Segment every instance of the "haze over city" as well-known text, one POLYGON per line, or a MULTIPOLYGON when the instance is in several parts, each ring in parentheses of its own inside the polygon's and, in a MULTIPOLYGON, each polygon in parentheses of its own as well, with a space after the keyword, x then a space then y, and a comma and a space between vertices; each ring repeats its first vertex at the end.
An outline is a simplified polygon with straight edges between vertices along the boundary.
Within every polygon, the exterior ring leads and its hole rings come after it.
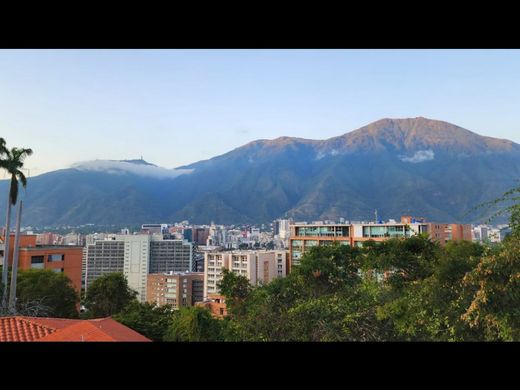
POLYGON ((520 105, 520 75, 520 52, 511 50, 165 50, 2 50, 0 55, 0 132, 12 145, 29 146, 36 151, 26 165, 32 176, 68 167, 77 162, 98 159, 118 160, 142 158, 160 166, 172 168, 217 156, 257 139, 271 139, 283 136, 324 139, 340 135, 382 118, 425 117, 447 121, 480 134, 520 142, 520 133, 515 116, 520 105))

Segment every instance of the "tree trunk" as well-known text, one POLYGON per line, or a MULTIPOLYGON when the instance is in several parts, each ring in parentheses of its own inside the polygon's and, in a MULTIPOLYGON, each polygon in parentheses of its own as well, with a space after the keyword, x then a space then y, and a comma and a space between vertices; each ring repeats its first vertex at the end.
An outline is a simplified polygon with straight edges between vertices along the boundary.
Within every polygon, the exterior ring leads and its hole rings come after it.
POLYGON ((10 289, 9 296, 9 312, 14 315, 16 314, 16 287, 18 266, 19 250, 20 228, 21 219, 22 211, 22 205, 23 201, 20 200, 18 209, 16 225, 14 245, 13 262, 12 268, 10 289))
POLYGON ((6 229, 4 241, 5 245, 4 246, 4 253, 3 268, 2 277, 3 289, 2 302, 1 309, 5 309, 7 305, 7 291, 8 271, 10 243, 10 225, 11 209, 10 188, 9 190, 7 200, 6 225, 6 229))

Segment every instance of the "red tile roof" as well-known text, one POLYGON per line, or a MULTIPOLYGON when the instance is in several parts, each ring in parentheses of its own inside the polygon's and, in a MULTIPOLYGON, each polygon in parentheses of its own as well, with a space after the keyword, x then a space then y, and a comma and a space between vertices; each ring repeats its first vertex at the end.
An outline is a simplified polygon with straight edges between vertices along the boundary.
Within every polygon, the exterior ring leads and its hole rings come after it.
POLYGON ((79 320, 52 318, 28 317, 17 316, 15 317, 6 317, 0 318, 0 342, 7 341, 120 341, 152 341, 127 327, 110 318, 106 318, 90 320, 79 320))
POLYGON ((33 341, 52 333, 56 330, 41 324, 35 323, 23 317, 5 317, 0 319, 0 341, 33 341))

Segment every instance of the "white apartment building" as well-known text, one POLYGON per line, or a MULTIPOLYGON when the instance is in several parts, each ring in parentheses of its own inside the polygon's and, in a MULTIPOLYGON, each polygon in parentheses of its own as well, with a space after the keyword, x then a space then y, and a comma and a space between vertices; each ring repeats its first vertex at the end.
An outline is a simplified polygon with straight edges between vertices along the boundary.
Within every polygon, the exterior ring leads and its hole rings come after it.
POLYGON ((239 275, 246 276, 252 285, 266 284, 279 277, 286 277, 287 271, 288 251, 241 251, 219 252, 205 252, 204 282, 204 295, 205 299, 209 294, 215 294, 219 293, 217 285, 222 278, 222 269, 225 268, 239 275))
POLYGON ((96 241, 85 248, 86 265, 85 270, 85 288, 88 295, 88 287, 94 280, 103 275, 114 272, 122 272, 127 279, 129 287, 138 292, 138 299, 142 302, 146 302, 147 290, 147 277, 149 273, 172 272, 182 272, 191 271, 193 264, 192 244, 182 240, 165 240, 162 235, 137 234, 139 235, 114 235, 108 239, 96 241))

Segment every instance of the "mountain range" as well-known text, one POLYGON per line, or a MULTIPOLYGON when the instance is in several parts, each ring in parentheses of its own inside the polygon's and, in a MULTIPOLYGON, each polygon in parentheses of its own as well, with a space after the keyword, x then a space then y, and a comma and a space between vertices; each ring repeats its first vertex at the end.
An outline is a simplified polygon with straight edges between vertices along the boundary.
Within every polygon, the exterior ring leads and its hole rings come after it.
MULTIPOLYGON (((520 176, 520 145, 511 141, 483 136, 446 122, 419 117, 403 119, 382 119, 343 135, 323 140, 283 137, 272 140, 256 140, 220 156, 173 169, 162 168, 142 160, 109 161, 101 160, 78 163, 71 167, 30 178, 25 196, 23 225, 40 226, 76 225, 89 223, 100 224, 133 224, 187 220, 194 223, 264 223, 280 217, 288 217, 299 220, 337 219, 342 216, 348 220, 372 220, 375 208, 382 219, 398 218, 402 215, 414 215, 440 222, 474 222, 480 219, 478 213, 465 214, 474 206, 497 197, 510 188, 515 187, 520 176)), ((0 181, 0 205, 5 205, 8 181, 0 181)), ((5 208, 0 206, 0 218, 4 218, 5 208)))

